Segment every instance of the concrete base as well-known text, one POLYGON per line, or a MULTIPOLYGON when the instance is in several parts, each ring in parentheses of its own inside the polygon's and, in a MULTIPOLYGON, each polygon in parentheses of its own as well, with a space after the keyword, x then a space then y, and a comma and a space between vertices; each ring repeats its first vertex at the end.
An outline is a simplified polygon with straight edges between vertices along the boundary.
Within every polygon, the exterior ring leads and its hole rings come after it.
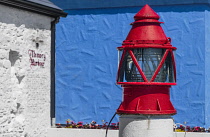
POLYGON ((120 118, 119 133, 119 137, 173 137, 173 119, 169 116, 162 115, 156 116, 135 115, 121 115, 120 118))

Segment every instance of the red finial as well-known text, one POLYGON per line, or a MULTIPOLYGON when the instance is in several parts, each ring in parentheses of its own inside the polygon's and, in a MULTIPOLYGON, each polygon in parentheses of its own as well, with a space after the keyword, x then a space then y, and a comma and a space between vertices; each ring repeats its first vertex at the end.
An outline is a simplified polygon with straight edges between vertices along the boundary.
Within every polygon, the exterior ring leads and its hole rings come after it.
POLYGON ((147 4, 134 16, 135 21, 145 19, 153 19, 158 20, 160 18, 158 14, 147 4))

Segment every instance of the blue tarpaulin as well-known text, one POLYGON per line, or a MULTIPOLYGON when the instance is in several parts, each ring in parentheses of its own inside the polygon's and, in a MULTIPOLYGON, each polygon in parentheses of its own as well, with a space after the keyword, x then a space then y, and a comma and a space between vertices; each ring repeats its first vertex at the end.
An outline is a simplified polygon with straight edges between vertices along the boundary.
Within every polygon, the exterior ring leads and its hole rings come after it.
MULTIPOLYGON (((131 27, 129 24, 134 21, 133 17, 142 7, 130 7, 122 8, 90 9, 66 10, 69 14, 66 18, 61 18, 60 22, 57 26, 56 51, 56 115, 57 123, 65 123, 66 119, 70 119, 76 121, 90 122, 94 120, 101 124, 101 120, 109 121, 112 116, 120 104, 122 99, 122 88, 115 83, 118 61, 118 54, 116 48, 120 46, 125 39, 131 27)), ((162 26, 167 36, 172 38, 172 46, 177 47, 176 55, 177 71, 177 85, 172 87, 171 92, 171 99, 178 113, 174 116, 175 122, 181 123, 185 123, 190 126, 199 126, 210 127, 210 117, 209 108, 210 96, 209 91, 210 73, 209 69, 210 65, 210 59, 209 55, 210 49, 209 29, 210 17, 209 7, 204 5, 176 5, 171 6, 151 6, 160 16, 160 21, 165 23, 162 26)), ((118 122, 117 116, 113 122, 118 122)))

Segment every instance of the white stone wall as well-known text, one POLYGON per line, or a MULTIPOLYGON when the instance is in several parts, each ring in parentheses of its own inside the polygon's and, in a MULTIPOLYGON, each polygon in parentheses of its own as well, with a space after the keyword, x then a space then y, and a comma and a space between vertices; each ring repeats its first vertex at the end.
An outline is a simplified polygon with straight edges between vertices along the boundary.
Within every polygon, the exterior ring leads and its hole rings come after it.
POLYGON ((0 5, 0 68, 0 133, 0 137, 45 137, 48 129, 50 126, 50 56, 51 34, 50 27, 52 18, 21 10, 0 5))

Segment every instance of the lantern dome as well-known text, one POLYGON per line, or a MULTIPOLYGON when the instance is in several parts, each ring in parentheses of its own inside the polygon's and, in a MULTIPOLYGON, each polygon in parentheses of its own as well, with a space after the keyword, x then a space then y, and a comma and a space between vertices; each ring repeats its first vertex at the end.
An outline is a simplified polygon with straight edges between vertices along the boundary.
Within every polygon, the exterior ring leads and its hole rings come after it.
MULTIPOLYGON (((170 43, 170 41, 166 36, 160 24, 163 23, 158 21, 160 17, 159 16, 149 5, 146 5, 134 16, 135 22, 131 23, 132 27, 126 39, 123 43, 123 45, 131 45, 133 44, 137 46, 136 44, 157 44, 166 44, 170 43)), ((161 45, 163 46, 165 45, 161 45)))

